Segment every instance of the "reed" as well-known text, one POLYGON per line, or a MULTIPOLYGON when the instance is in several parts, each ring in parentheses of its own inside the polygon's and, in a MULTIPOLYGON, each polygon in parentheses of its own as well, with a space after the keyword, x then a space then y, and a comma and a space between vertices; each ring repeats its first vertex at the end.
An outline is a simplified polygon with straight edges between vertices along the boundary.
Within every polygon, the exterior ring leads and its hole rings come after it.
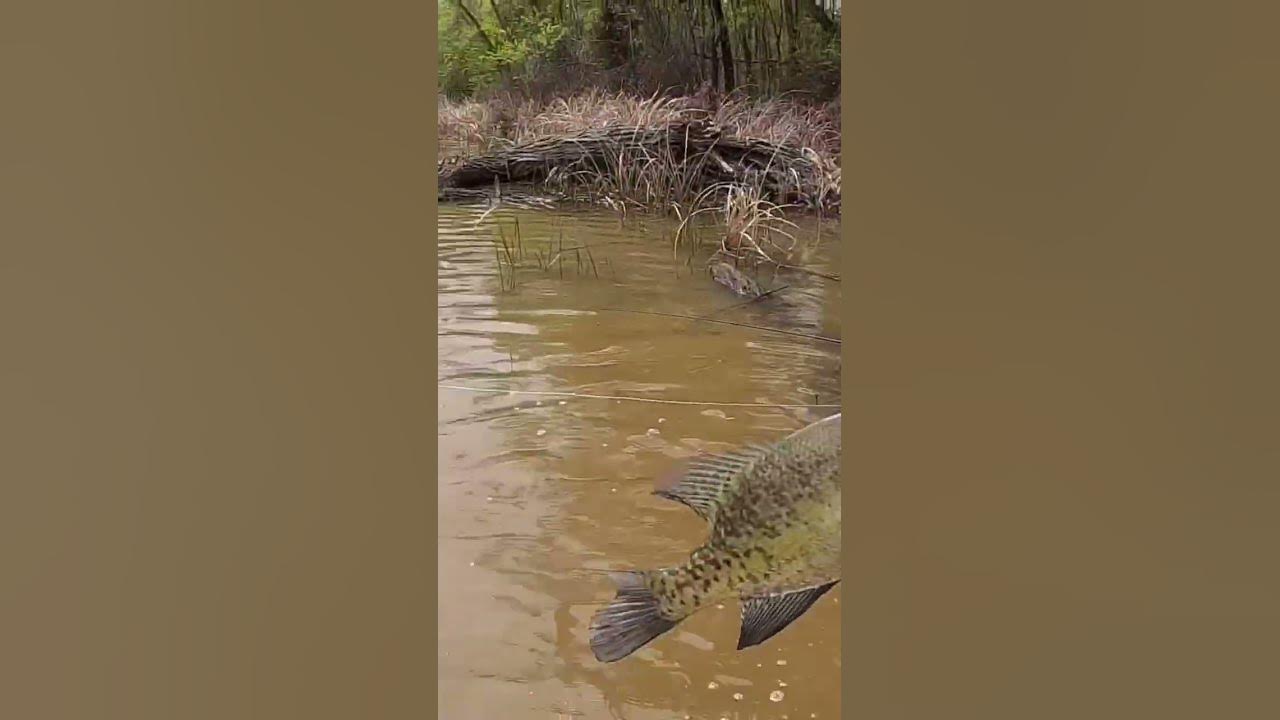
MULTIPOLYGON (((600 276, 596 258, 587 244, 565 246, 563 231, 555 238, 549 238, 543 246, 531 246, 525 240, 521 231, 518 216, 508 225, 495 221, 497 233, 494 239, 495 267, 500 283, 500 291, 505 293, 516 290, 521 272, 536 269, 545 274, 554 272, 558 278, 564 280, 568 270, 569 279, 591 277, 598 280, 600 276)), ((602 258, 602 262, 612 267, 607 258, 602 258)))

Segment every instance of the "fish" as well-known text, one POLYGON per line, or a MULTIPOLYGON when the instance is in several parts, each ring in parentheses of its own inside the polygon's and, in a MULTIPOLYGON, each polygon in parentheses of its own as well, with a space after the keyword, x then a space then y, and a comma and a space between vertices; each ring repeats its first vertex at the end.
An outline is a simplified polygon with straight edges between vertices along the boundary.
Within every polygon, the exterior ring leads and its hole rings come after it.
POLYGON ((721 261, 717 261, 708 266, 709 272, 714 281, 728 288, 736 294, 743 297, 754 298, 761 297, 764 293, 757 282, 729 263, 721 261))
POLYGON ((654 493, 685 504, 709 523, 709 538, 681 565, 653 570, 632 570, 611 574, 618 591, 613 601, 594 615, 589 630, 589 644, 598 661, 609 663, 625 658, 703 608, 736 596, 741 604, 741 624, 737 650, 761 644, 793 623, 840 580, 841 487, 840 448, 841 414, 837 413, 807 426, 770 445, 753 445, 725 454, 705 456, 690 462, 669 486, 654 493))

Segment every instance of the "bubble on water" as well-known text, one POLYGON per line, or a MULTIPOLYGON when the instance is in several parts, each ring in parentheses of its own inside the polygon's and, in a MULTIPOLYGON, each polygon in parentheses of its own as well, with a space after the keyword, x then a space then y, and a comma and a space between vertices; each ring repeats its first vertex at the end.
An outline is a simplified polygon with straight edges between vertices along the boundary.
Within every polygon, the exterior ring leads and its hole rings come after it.
POLYGON ((567 401, 565 400, 561 400, 557 403, 562 406, 567 404, 567 401))
POLYGON ((491 496, 487 496, 486 499, 487 502, 489 502, 493 501, 493 497, 491 496))
POLYGON ((540 437, 546 434, 547 431, 544 429, 538 429, 536 432, 536 436, 540 437))
POLYGON ((769 696, 769 699, 774 702, 780 702, 784 699, 784 695, 783 691, 779 690, 772 691, 769 696))
POLYGON ((706 687, 710 690, 714 690, 718 688, 718 684, 714 681, 710 681, 706 687))
POLYGON ((601 447, 603 448, 607 448, 608 447, 608 443, 602 443, 601 447))
POLYGON ((660 431, 655 428, 649 428, 647 431, 647 435, 654 436, 659 435, 660 431))
POLYGON ((476 562, 472 561, 468 564, 472 567, 474 567, 476 562))
POLYGON ((716 609, 724 609, 726 605, 718 603, 717 605, 716 603, 716 609))
MULTIPOLYGON (((543 402, 539 401, 535 401, 535 405, 537 406, 541 406, 543 402)), ((532 692, 529 693, 532 694, 532 692)))
POLYGON ((787 665, 787 661, 783 659, 776 660, 776 664, 780 666, 784 666, 787 665))
POLYGON ((615 487, 616 488, 611 488, 611 492, 617 493, 617 488, 615 487))
POLYGON ((658 423, 664 423, 666 422, 666 418, 661 417, 659 418, 658 419, 658 423))
POLYGON ((743 699, 744 697, 743 693, 738 692, 734 693, 732 697, 735 701, 739 701, 743 699))

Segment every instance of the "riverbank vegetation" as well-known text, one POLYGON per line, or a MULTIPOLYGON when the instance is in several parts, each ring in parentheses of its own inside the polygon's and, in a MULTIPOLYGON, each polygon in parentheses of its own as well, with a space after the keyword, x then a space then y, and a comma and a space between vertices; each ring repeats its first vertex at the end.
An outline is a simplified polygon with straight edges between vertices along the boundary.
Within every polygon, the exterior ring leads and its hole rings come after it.
POLYGON ((783 213, 802 208, 832 216, 840 208, 839 0, 440 0, 438 97, 440 200, 445 201, 513 193, 509 185, 531 184, 542 197, 604 204, 622 212, 653 211, 675 214, 684 229, 692 219, 707 217, 728 227, 722 253, 779 260, 793 249, 783 213))
POLYGON ((667 91, 690 95, 705 86, 725 96, 743 88, 755 96, 801 92, 826 101, 838 95, 840 45, 839 0, 438 0, 439 90, 453 100, 499 90, 544 100, 589 88, 628 91, 640 97, 667 91))

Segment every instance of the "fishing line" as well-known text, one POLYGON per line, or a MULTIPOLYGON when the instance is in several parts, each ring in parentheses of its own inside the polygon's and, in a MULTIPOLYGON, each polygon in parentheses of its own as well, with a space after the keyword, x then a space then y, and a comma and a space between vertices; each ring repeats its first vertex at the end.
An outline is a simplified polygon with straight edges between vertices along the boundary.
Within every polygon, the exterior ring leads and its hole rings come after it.
POLYGON ((758 302, 765 298, 790 288, 790 285, 784 285, 769 291, 764 292, 753 298, 720 308, 712 312, 712 315, 717 314, 758 302))
POLYGON ((838 408, 843 406, 836 404, 804 404, 758 403, 675 400, 630 396, 608 395, 567 392, 498 389, 494 388, 486 388, 438 383, 439 388, 473 392, 539 396, 568 397, 587 399, 643 402, 659 404, 695 406, 744 407, 800 409, 809 408, 838 408))
POLYGON ((782 329, 755 325, 711 318, 642 310, 614 308, 596 308, 596 312, 610 311, 659 316, 707 322, 734 326, 818 340, 841 345, 841 339, 819 335, 786 330, 782 329))

